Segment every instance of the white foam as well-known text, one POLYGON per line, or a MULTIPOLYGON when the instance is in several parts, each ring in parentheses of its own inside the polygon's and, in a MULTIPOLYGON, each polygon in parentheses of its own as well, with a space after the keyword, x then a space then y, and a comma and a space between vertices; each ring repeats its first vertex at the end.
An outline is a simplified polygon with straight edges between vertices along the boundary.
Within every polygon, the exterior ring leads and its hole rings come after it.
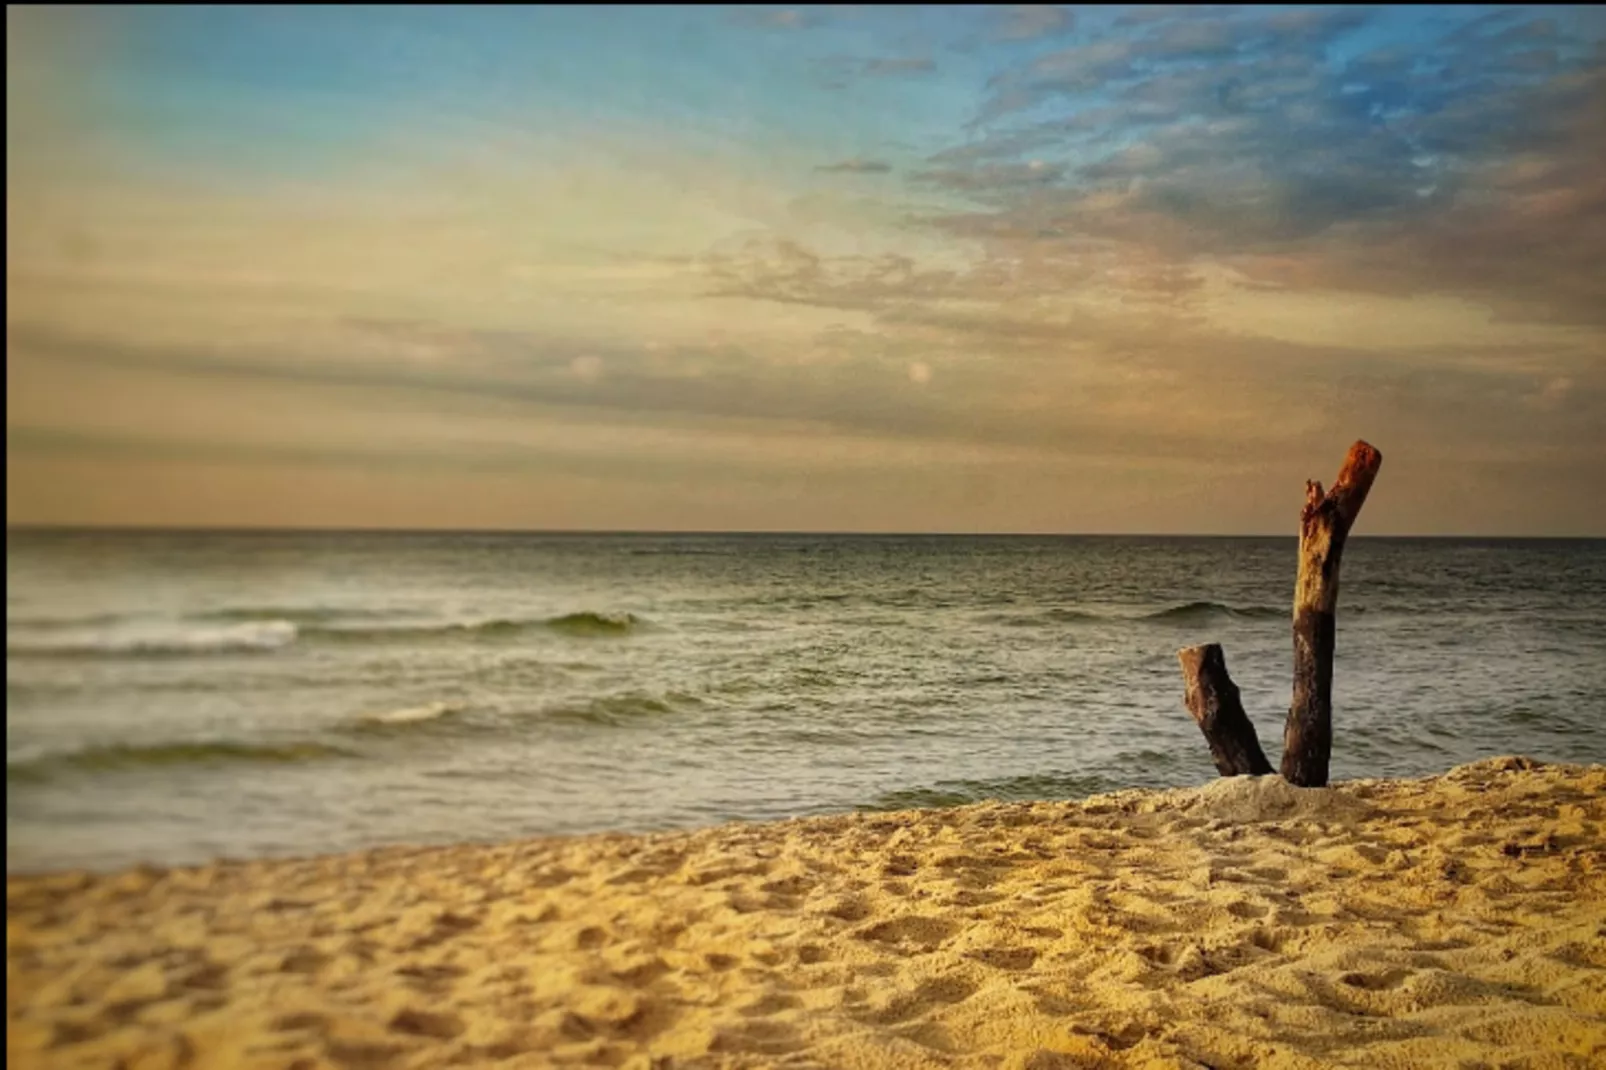
POLYGON ((376 724, 402 724, 424 722, 447 716, 457 711, 458 707, 448 702, 437 702, 420 706, 400 708, 388 711, 365 714, 358 719, 365 723, 376 724))
POLYGON ((294 642, 298 634, 297 625, 284 619, 203 626, 173 622, 62 630, 53 630, 48 634, 19 634, 8 629, 7 654, 78 654, 203 653, 278 649, 294 642))

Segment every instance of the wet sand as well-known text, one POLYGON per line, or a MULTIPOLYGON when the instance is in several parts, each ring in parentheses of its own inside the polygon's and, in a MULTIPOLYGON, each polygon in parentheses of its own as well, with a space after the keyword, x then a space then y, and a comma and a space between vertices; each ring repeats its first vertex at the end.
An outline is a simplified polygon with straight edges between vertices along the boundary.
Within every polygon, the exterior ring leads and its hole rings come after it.
POLYGON ((1002 1068, 1606 1067, 1606 767, 1550 766, 1508 757, 1476 763, 1427 780, 1357 782, 1299 791, 1274 778, 1240 778, 1180 792, 1119 792, 1078 803, 984 804, 948 810, 841 816, 638 836, 607 835, 91 875, 66 874, 8 879, 7 1048, 13 1067, 235 1068, 571 1067, 1002 1068))

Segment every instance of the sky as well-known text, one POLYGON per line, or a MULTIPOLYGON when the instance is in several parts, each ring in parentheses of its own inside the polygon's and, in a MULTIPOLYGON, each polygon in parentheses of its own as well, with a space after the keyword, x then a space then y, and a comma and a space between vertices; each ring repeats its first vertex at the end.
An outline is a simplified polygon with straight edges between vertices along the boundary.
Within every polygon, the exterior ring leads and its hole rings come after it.
POLYGON ((1606 535, 1606 7, 887 7, 7 7, 7 525, 1278 534, 1296 532, 1306 478, 1331 481, 1351 442, 1364 437, 1385 456, 1359 534, 1606 535))

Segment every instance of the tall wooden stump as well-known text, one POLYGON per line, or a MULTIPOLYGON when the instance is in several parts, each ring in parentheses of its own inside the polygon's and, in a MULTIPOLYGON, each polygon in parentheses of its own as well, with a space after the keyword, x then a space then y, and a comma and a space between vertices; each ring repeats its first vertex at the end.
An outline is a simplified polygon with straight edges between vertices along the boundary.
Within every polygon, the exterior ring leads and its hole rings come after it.
POLYGON ((1352 446, 1334 485, 1324 494, 1320 481, 1307 482, 1306 501, 1301 518, 1298 571, 1293 611, 1294 655, 1293 699, 1285 726, 1281 773, 1287 781, 1299 786, 1319 787, 1327 784, 1331 746, 1331 692, 1340 564, 1345 542, 1379 469, 1382 454, 1362 440, 1352 446))
POLYGON ((1204 735, 1218 770, 1223 777, 1242 775, 1266 775, 1274 772, 1261 747, 1253 726, 1242 708, 1239 690, 1228 675, 1222 646, 1213 643, 1181 649, 1178 655, 1185 681, 1185 703, 1204 735))

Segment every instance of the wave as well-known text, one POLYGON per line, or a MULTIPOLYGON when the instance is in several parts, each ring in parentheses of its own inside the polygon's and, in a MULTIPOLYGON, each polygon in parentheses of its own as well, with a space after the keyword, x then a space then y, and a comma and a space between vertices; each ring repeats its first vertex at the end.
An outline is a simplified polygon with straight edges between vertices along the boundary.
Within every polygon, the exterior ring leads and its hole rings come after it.
POLYGON ((1139 620, 1173 622, 1188 622, 1219 617, 1254 619, 1291 618, 1291 608, 1287 606, 1275 606, 1255 605, 1240 607, 1212 601, 1196 601, 1174 606, 1143 615, 1139 620))
POLYGON ((531 619, 495 619, 441 623, 397 623, 373 626, 339 627, 303 627, 302 634, 309 641, 342 642, 371 642, 404 639, 415 641, 434 639, 488 639, 509 638, 534 632, 554 632, 573 637, 622 636, 641 629, 646 624, 643 619, 627 613, 615 615, 592 612, 578 612, 556 617, 531 619))
POLYGON ((102 627, 127 621, 131 618, 127 614, 111 613, 102 613, 83 616, 52 616, 7 618, 7 630, 18 628, 43 631, 51 631, 102 627))
POLYGON ((1050 773, 986 780, 958 780, 940 781, 932 786, 900 789, 882 793, 869 803, 856 808, 865 811, 887 811, 952 807, 986 801, 1012 802, 1079 799, 1117 789, 1126 785, 1101 774, 1068 774, 1050 773))
POLYGON ((426 641, 433 639, 492 638, 512 636, 540 628, 544 622, 493 619, 489 620, 440 623, 432 622, 398 622, 369 626, 306 626, 301 629, 301 635, 307 642, 336 643, 379 643, 399 640, 426 641))
MULTIPOLYGON (((1292 620, 1292 605, 1256 605, 1238 606, 1212 601, 1194 601, 1160 610, 1141 616, 1140 620, 1171 622, 1183 622, 1215 618, 1260 619, 1292 620)), ((1340 607, 1339 613, 1346 616, 1364 615, 1368 610, 1363 606, 1340 607)))
POLYGON ((292 607, 281 606, 277 607, 236 607, 207 611, 195 614, 193 619, 212 622, 247 623, 274 620, 287 620, 300 626, 315 626, 347 621, 374 621, 395 617, 397 613, 389 610, 312 606, 292 607))
POLYGON ((277 744, 258 744, 224 741, 174 742, 145 745, 120 744, 90 747, 74 751, 17 760, 7 759, 7 778, 28 781, 42 780, 57 772, 105 772, 176 766, 230 763, 258 763, 293 764, 332 758, 349 758, 358 756, 354 752, 316 742, 301 742, 277 744))
POLYGON ((1059 623, 1093 621, 1107 619, 1092 611, 1063 608, 1055 608, 1047 611, 1043 616, 1049 621, 1059 623))
POLYGON ((994 612, 983 614, 977 618, 980 622, 1011 628, 1045 628, 1063 624, 1107 622, 1122 618, 1085 610, 1059 607, 1043 611, 1033 612, 994 612))
POLYGON ((676 712, 683 708, 704 706, 704 702, 692 695, 679 692, 670 692, 662 696, 638 692, 596 698, 583 704, 560 706, 543 711, 543 717, 553 720, 612 727, 621 727, 653 717, 676 712))
POLYGON ((272 651, 297 643, 346 643, 425 642, 435 640, 497 640, 543 631, 578 638, 621 637, 643 630, 647 621, 634 615, 583 611, 555 617, 524 620, 506 619, 448 622, 397 622, 385 624, 339 624, 345 611, 332 611, 316 617, 327 623, 315 623, 312 613, 291 613, 301 619, 257 617, 249 610, 225 611, 231 622, 218 614, 207 614, 189 621, 126 623, 110 627, 59 626, 7 627, 7 655, 75 657, 150 655, 187 655, 272 651))
POLYGON ((992 613, 979 618, 983 622, 1016 628, 1040 628, 1066 624, 1151 622, 1164 623, 1183 623, 1220 618, 1255 619, 1281 619, 1290 617, 1290 608, 1263 605, 1237 606, 1211 601, 1194 601, 1144 613, 1113 611, 1104 612, 1060 607, 1033 613, 992 613))
POLYGON ((548 619, 542 623, 551 630, 573 636, 595 636, 624 635, 641 629, 646 623, 644 619, 629 613, 611 614, 582 611, 548 619))
POLYGON ((265 620, 225 625, 150 624, 121 628, 81 628, 20 634, 8 626, 6 646, 7 655, 52 656, 185 655, 234 652, 264 652, 279 649, 296 641, 300 630, 295 623, 284 620, 265 620))
POLYGON ((463 711, 463 707, 449 702, 436 702, 418 706, 406 707, 360 715, 356 720, 358 725, 372 727, 410 725, 436 721, 455 716, 463 711))

